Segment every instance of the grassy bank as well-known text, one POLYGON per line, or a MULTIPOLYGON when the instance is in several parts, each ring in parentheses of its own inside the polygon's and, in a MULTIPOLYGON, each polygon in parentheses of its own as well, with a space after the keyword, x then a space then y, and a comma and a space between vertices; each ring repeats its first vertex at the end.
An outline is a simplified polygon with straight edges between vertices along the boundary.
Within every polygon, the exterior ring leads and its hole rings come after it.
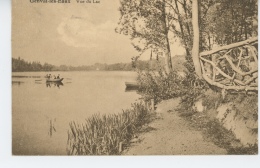
POLYGON ((239 93, 234 95, 228 94, 224 100, 219 92, 214 92, 211 89, 199 95, 202 101, 203 106, 205 106, 207 110, 201 113, 196 112, 192 106, 184 101, 180 104, 179 110, 180 116, 184 117, 190 124, 193 127, 198 130, 203 132, 204 139, 211 141, 216 145, 227 150, 228 154, 233 155, 253 155, 258 154, 258 144, 251 145, 247 146, 242 145, 239 139, 237 139, 235 135, 231 130, 227 130, 223 125, 223 122, 218 120, 216 117, 217 109, 219 106, 224 105, 231 102, 233 103, 229 111, 234 110, 236 113, 236 115, 240 115, 245 117, 244 120, 252 118, 257 122, 258 118, 258 112, 256 104, 257 104, 257 95, 247 95, 243 93, 239 93))
POLYGON ((248 146, 246 147, 242 145, 232 132, 223 127, 221 123, 216 119, 213 119, 205 115, 198 113, 191 113, 189 116, 186 112, 185 115, 180 115, 183 117, 188 120, 191 126, 197 130, 202 131, 205 139, 211 141, 216 145, 227 150, 227 153, 231 155, 253 155, 258 154, 258 146, 257 144, 248 146))
POLYGON ((130 141, 140 130, 142 126, 150 121, 151 114, 144 104, 140 103, 133 103, 131 109, 123 110, 123 112, 118 114, 102 115, 96 114, 87 119, 85 123, 80 124, 73 122, 70 123, 70 130, 68 131, 67 154, 70 155, 119 155, 123 149, 130 141))

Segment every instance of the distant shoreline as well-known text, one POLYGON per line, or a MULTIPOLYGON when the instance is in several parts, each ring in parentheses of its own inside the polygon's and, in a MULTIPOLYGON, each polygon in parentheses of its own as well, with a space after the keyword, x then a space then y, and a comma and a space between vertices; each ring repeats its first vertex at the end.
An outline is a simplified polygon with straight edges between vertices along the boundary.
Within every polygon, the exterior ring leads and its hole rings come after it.
MULTIPOLYGON (((155 59, 147 60, 139 60, 131 62, 125 63, 115 63, 111 64, 101 63, 96 63, 92 65, 70 66, 72 65, 60 65, 58 66, 47 63, 42 64, 42 63, 35 61, 31 62, 25 60, 20 58, 12 58, 12 72, 49 72, 54 71, 52 72, 59 71, 135 71, 136 69, 141 70, 158 70, 164 67, 164 58, 155 59)), ((184 55, 176 55, 173 60, 173 64, 176 69, 182 69, 182 65, 185 61, 184 59, 184 55)))
POLYGON ((119 71, 126 72, 133 72, 136 70, 54 70, 52 71, 12 71, 12 73, 21 72, 121 72, 119 71))

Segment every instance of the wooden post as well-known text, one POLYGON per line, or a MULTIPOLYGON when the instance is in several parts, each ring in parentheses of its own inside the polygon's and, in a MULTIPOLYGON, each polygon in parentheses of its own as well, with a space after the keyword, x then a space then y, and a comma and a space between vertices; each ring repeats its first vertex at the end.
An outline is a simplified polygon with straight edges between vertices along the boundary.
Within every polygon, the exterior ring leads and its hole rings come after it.
POLYGON ((154 112, 154 99, 151 99, 151 111, 154 112))
POLYGON ((123 143, 121 141, 119 144, 119 153, 121 153, 123 149, 123 143))
POLYGON ((144 104, 145 109, 148 110, 149 109, 147 101, 144 100, 146 99, 142 99, 142 101, 144 104))

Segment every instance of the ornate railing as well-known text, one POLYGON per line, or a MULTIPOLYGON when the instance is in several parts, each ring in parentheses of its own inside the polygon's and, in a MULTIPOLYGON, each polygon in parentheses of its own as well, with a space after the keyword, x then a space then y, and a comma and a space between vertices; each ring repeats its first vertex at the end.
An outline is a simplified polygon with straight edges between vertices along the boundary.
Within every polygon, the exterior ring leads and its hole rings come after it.
POLYGON ((258 42, 258 38, 256 37, 244 41, 224 46, 213 50, 200 53, 200 61, 202 69, 202 74, 204 79, 210 84, 226 90, 243 90, 258 91, 258 47, 257 49, 258 42))

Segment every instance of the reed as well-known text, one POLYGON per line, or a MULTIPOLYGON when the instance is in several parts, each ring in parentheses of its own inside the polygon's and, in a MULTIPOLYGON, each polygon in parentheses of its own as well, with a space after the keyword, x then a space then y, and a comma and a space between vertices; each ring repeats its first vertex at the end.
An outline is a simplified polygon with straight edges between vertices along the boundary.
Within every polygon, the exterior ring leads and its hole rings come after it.
POLYGON ((123 112, 118 114, 111 114, 105 115, 95 114, 88 118, 87 118, 85 123, 81 124, 75 123, 74 121, 69 124, 70 128, 68 131, 67 152, 68 155, 118 155, 121 153, 123 144, 128 144, 133 137, 140 129, 142 125, 149 122, 150 114, 148 109, 141 102, 132 104, 131 109, 123 110, 123 112))

